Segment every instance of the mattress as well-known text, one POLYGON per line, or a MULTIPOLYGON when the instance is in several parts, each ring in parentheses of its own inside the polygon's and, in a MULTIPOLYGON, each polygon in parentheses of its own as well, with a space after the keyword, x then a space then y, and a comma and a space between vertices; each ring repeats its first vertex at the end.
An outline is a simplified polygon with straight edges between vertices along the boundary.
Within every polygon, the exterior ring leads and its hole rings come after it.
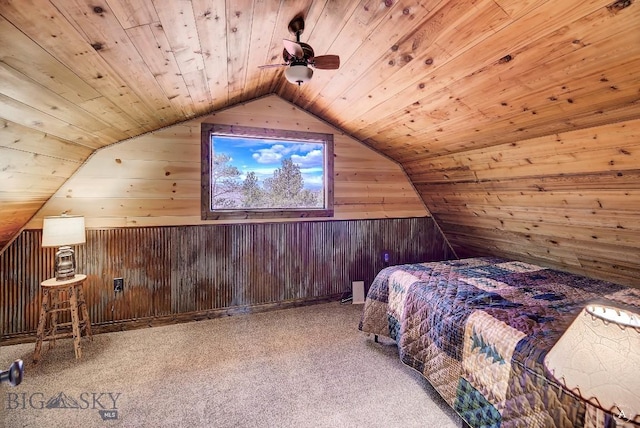
POLYGON ((471 427, 602 427, 612 423, 622 426, 627 424, 623 419, 595 407, 563 389, 545 369, 543 361, 546 354, 589 301, 604 300, 640 309, 640 290, 550 269, 523 262, 486 257, 449 261, 412 264, 385 268, 377 276, 368 291, 359 328, 364 332, 388 337, 396 341, 401 361, 420 372, 471 427))

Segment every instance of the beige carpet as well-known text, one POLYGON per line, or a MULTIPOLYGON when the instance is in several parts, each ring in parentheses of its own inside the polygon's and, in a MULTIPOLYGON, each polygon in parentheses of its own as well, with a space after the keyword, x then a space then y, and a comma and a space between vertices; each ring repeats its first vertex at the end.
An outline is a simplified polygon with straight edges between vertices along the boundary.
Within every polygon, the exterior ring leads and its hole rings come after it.
POLYGON ((389 342, 378 344, 357 329, 362 305, 325 304, 131 331, 96 335, 93 342, 83 340, 83 358, 75 361, 71 340, 58 341, 56 347, 44 353, 39 365, 32 364, 33 343, 0 347, 0 367, 5 371, 13 360, 20 358, 25 361, 25 379, 19 387, 1 384, 2 403, 0 426, 11 427, 294 427, 460 427, 461 421, 422 377, 399 361, 396 346, 389 342))

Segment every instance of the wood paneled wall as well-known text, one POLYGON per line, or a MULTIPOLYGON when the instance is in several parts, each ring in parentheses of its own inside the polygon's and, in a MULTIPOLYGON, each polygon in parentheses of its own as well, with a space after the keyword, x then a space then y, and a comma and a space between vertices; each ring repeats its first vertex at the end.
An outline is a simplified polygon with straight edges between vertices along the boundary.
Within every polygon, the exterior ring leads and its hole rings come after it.
POLYGON ((340 132, 308 113, 276 96, 272 95, 213 114, 138 137, 98 150, 54 195, 28 224, 27 228, 40 228, 44 216, 65 213, 85 215, 87 227, 91 228, 229 223, 233 221, 202 221, 200 217, 201 176, 200 171, 200 127, 203 122, 334 134, 334 210, 336 219, 389 218, 429 216, 428 212, 413 186, 400 166, 354 139, 340 132))
POLYGON ((640 288, 640 119, 636 119, 479 149, 407 161, 403 164, 431 212, 459 256, 490 254, 516 258, 640 288))
MULTIPOLYGON (((389 251, 392 264, 447 259, 454 257, 432 218, 422 218, 312 222, 303 222, 128 228, 88 231, 87 244, 76 247, 78 271, 88 275, 85 291, 92 324, 106 326, 136 320, 142 325, 151 325, 157 320, 169 320, 186 315, 201 318, 214 315, 225 309, 246 309, 258 305, 287 303, 338 295, 351 290, 351 281, 364 280, 368 288, 376 273, 383 267, 383 252, 389 251), (117 277, 124 277, 124 293, 116 295, 113 290, 113 279, 117 277)), ((36 329, 40 299, 39 282, 53 275, 53 249, 41 248, 41 230, 29 230, 22 233, 0 257, 0 320, 3 340, 29 337, 36 329)))
POLYGON ((84 215, 88 230, 88 244, 78 247, 79 270, 88 275, 87 294, 93 323, 104 324, 139 319, 148 320, 234 308, 294 301, 330 296, 350 290, 351 280, 364 280, 368 285, 382 265, 382 250, 390 250, 393 263, 446 259, 454 256, 407 176, 398 164, 276 96, 269 96, 210 115, 128 140, 99 150, 62 186, 0 257, 0 283, 2 287, 2 335, 8 336, 32 333, 36 327, 40 281, 53 275, 53 250, 40 248, 42 217, 64 213, 84 215), (200 217, 200 126, 203 122, 328 133, 334 134, 334 218, 251 221, 202 221, 200 217), (113 290, 114 277, 124 277, 125 293, 115 297, 113 290))

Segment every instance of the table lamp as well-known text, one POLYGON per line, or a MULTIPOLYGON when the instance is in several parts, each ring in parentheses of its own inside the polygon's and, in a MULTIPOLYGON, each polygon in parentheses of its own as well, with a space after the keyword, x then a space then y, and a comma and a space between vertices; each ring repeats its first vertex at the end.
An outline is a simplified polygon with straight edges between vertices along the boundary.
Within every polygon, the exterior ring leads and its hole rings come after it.
POLYGON ((55 217, 45 217, 43 224, 42 247, 59 247, 55 257, 55 277, 59 281, 75 278, 76 261, 74 252, 70 246, 86 242, 84 216, 72 216, 64 215, 55 217))
MULTIPOLYGON (((602 304, 588 304, 581 312, 545 357, 544 363, 549 371, 564 387, 591 404, 610 413, 616 419, 623 423, 632 422, 636 424, 640 423, 640 316, 634 308, 615 307, 608 303, 602 304)), ((612 427, 617 423, 612 420, 612 427)))

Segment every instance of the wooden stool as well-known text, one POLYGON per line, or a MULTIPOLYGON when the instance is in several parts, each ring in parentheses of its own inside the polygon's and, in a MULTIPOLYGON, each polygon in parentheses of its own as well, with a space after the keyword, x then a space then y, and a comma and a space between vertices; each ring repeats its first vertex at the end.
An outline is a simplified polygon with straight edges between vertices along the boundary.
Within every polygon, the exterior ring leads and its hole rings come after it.
POLYGON ((92 341, 91 326, 82 285, 86 279, 86 275, 76 274, 74 278, 59 281, 54 278, 47 279, 41 283, 42 295, 42 301, 39 321, 37 329, 37 339, 33 359, 35 364, 40 358, 43 341, 49 341, 49 347, 55 346, 55 339, 73 337, 76 359, 81 357, 80 339, 83 331, 92 341), (58 313, 70 311, 71 322, 58 324, 58 313), (59 333, 57 328, 70 327, 72 331, 59 333))

